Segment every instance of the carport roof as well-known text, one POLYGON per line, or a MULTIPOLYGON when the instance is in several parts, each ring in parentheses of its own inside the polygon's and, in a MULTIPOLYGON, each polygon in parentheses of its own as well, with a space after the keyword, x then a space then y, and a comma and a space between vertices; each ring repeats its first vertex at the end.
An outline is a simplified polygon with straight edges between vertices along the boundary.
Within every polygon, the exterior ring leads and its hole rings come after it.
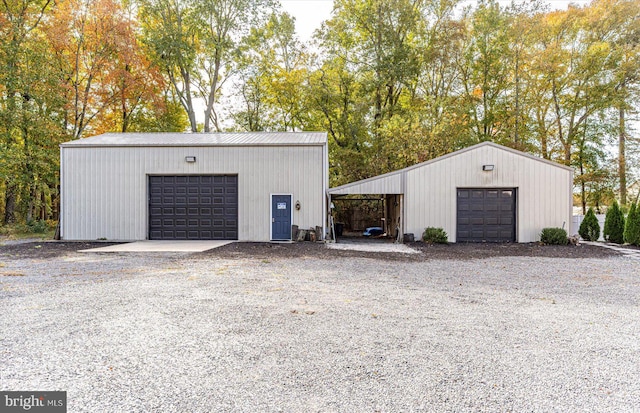
POLYGON ((346 195, 357 194, 361 195, 370 194, 404 194, 404 179, 406 172, 415 169, 485 146, 490 146, 557 167, 573 171, 570 167, 507 147, 491 142, 483 142, 421 163, 399 170, 332 188, 328 189, 328 194, 335 195, 346 195))
POLYGON ((327 145, 327 132, 247 132, 245 133, 109 133, 67 142, 60 145, 62 147, 107 147, 150 146, 301 146, 327 145))

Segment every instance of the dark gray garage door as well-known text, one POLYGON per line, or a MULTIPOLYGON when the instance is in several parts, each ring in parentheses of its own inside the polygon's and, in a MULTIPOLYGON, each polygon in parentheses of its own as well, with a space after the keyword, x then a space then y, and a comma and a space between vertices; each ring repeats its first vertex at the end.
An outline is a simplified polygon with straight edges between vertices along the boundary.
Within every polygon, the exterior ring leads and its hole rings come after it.
POLYGON ((457 189, 457 242, 515 242, 515 206, 516 190, 512 188, 504 189, 457 189))
POLYGON ((207 176, 149 176, 149 239, 156 240, 234 240, 238 238, 238 181, 237 176, 207 176))

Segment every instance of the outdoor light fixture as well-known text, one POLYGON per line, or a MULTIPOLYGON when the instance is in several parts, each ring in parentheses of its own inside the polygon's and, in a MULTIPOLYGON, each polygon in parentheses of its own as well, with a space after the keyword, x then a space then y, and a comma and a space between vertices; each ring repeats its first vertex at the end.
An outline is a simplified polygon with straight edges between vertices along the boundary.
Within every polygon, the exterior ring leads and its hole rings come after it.
POLYGON ((189 163, 195 163, 196 161, 196 157, 194 156, 186 156, 185 159, 186 162, 189 163))
POLYGON ((301 209, 301 205, 299 200, 297 200, 295 206, 296 210, 300 210, 301 209))
POLYGON ((493 171, 494 169, 494 165, 490 164, 488 165, 483 165, 482 168, 483 171, 493 171))

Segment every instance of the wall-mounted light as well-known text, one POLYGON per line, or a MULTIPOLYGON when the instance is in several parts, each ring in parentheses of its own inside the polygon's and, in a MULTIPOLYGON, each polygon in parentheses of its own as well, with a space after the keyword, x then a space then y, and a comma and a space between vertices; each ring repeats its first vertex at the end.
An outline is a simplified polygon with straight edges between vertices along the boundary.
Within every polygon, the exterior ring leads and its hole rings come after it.
POLYGON ((493 171, 494 169, 494 165, 490 164, 486 165, 483 165, 482 168, 483 171, 493 171))
POLYGON ((196 157, 194 156, 186 156, 185 159, 186 162, 189 163, 195 163, 196 161, 196 157))
POLYGON ((301 209, 301 205, 299 200, 297 200, 295 206, 296 210, 300 210, 301 209))

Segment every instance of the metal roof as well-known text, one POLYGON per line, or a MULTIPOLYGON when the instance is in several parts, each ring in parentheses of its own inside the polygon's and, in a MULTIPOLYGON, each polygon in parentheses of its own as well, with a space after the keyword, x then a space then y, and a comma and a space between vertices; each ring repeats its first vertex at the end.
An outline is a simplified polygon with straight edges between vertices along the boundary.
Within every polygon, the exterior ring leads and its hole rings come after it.
POLYGON ((245 133, 109 133, 62 143, 60 147, 101 147, 108 146, 112 147, 167 146, 288 146, 309 145, 314 146, 327 144, 327 132, 247 132, 245 133))
POLYGON ((363 194, 368 194, 372 192, 361 192, 368 189, 367 185, 379 181, 388 181, 388 185, 394 190, 389 193, 404 193, 399 187, 401 180, 392 181, 392 179, 398 175, 404 175, 408 171, 422 167, 426 165, 438 162, 484 146, 489 146, 506 151, 556 167, 567 170, 574 171, 570 167, 504 146, 492 142, 486 141, 430 160, 398 170, 335 187, 329 189, 328 193, 334 195, 363 194))

